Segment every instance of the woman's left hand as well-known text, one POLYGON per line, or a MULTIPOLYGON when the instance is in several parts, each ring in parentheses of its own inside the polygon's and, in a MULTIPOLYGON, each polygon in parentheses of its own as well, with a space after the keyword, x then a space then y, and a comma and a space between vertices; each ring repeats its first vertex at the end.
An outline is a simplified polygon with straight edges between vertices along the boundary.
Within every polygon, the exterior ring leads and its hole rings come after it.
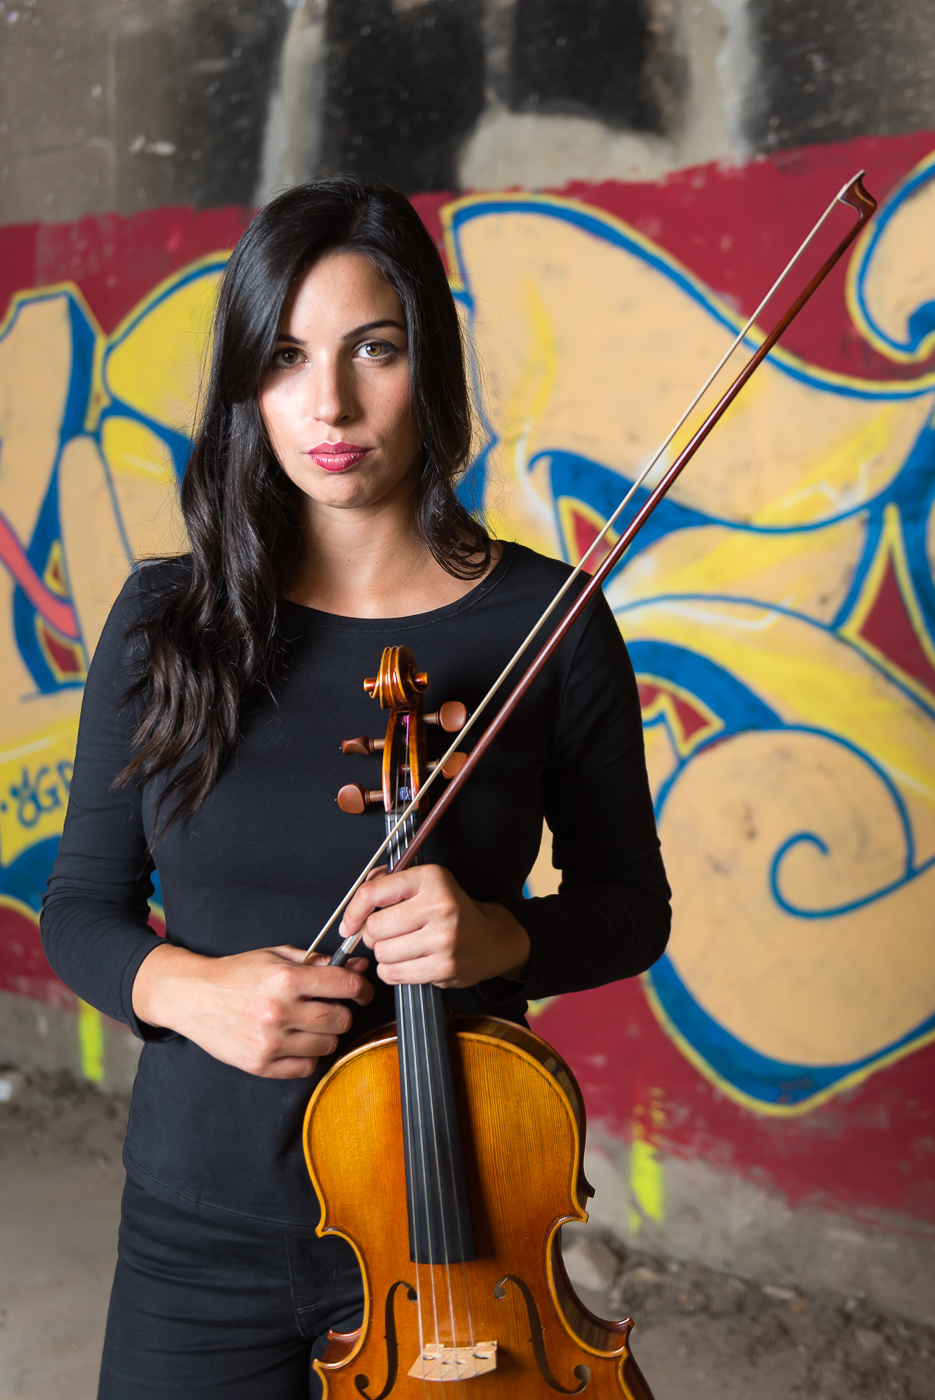
POLYGON ((364 926, 363 941, 375 954, 379 978, 388 984, 434 984, 443 988, 465 988, 499 975, 522 981, 530 952, 529 937, 520 922, 501 904, 472 901, 448 871, 437 865, 415 866, 398 873, 374 872, 349 903, 341 925, 342 938, 354 935, 364 926))

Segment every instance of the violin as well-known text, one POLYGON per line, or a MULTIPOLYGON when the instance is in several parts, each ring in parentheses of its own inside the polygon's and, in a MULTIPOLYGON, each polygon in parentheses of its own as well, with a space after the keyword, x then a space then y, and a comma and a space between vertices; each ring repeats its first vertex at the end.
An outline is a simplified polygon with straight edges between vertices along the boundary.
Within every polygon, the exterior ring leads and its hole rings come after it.
MULTIPOLYGON (((326 1396, 387 1400, 393 1391, 427 1400, 429 1384, 474 1382, 492 1396, 494 1386, 503 1382, 519 1397, 581 1394, 653 1400, 628 1346, 632 1320, 601 1321, 574 1294, 561 1258, 560 1227, 587 1218, 585 1202, 593 1192, 584 1175, 585 1110, 574 1076, 554 1050, 528 1029, 491 1017, 459 1017, 447 1022, 440 992, 433 986, 396 987, 397 1022, 360 1041, 324 1077, 311 1098, 304 1125, 305 1158, 321 1205, 319 1234, 338 1233, 352 1244, 364 1278, 365 1311, 359 1330, 334 1334, 317 1368, 326 1396)), ((381 788, 349 784, 338 795, 342 810, 359 814, 383 801, 387 836, 308 949, 308 958, 385 852, 392 870, 418 861, 420 848, 524 695, 666 493, 756 369, 867 223, 877 206, 859 173, 837 194, 471 716, 453 702, 426 716, 422 698, 429 681, 406 648, 386 648, 378 675, 365 681, 366 691, 390 712, 384 740, 361 737, 342 746, 347 754, 384 754, 381 788), (857 213, 857 220, 751 355, 598 565, 588 563, 766 306, 840 202, 857 213), (426 724, 465 736, 585 567, 592 573, 467 756, 456 751, 457 738, 435 765, 426 760, 426 724), (451 781, 429 810, 428 790, 441 777, 451 781)), ((353 951, 360 934, 344 940, 331 962, 343 964, 353 951)))
MULTIPOLYGON (((373 1032, 334 1065, 315 1090, 307 1111, 303 1133, 307 1164, 321 1207, 320 1234, 338 1233, 354 1248, 364 1281, 364 1318, 359 1330, 332 1336, 317 1369, 330 1397, 426 1397, 429 1384, 476 1382, 484 1395, 505 1384, 516 1397, 556 1394, 653 1400, 628 1346, 632 1320, 602 1321, 577 1298, 561 1261, 560 1226, 588 1219, 584 1202, 594 1193, 584 1174, 585 1114, 582 1094, 569 1068, 546 1042, 524 1027, 489 1016, 447 1017, 440 990, 432 985, 396 986, 396 1023, 373 1032)), ((341 745, 347 755, 383 754, 381 787, 347 784, 337 796, 342 811, 358 814, 382 804, 391 839, 388 868, 395 869, 420 824, 420 790, 433 766, 426 758, 426 728, 433 724, 455 733, 467 722, 466 707, 452 701, 427 716, 422 697, 430 681, 405 647, 388 647, 364 689, 390 713, 382 741, 362 736, 341 745)), ((452 776, 466 761, 461 755, 444 776, 452 776)), ((339 948, 334 964, 349 955, 339 948)))

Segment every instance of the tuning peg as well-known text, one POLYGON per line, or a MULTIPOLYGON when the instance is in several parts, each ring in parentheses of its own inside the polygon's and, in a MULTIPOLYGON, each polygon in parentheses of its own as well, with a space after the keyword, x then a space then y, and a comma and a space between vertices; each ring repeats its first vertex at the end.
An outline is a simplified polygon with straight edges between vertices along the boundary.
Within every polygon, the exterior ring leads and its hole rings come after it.
POLYGON ((383 804, 383 794, 382 789, 368 790, 357 784, 347 784, 340 789, 337 796, 337 802, 341 811, 351 814, 362 814, 368 806, 383 804))
POLYGON ((437 725, 447 732, 455 733, 461 730, 467 722, 468 714, 466 707, 460 702, 451 701, 442 705, 439 710, 424 716, 425 723, 431 725, 437 725))
MULTIPOLYGON (((468 756, 466 753, 458 751, 451 755, 442 768, 442 775, 447 779, 451 779, 459 772, 466 762, 468 756)), ((437 761, 429 761, 427 765, 428 770, 432 771, 438 766, 437 761)))
POLYGON ((385 739, 376 739, 365 736, 360 736, 354 739, 342 741, 341 750, 344 755, 367 755, 383 750, 385 746, 385 739))

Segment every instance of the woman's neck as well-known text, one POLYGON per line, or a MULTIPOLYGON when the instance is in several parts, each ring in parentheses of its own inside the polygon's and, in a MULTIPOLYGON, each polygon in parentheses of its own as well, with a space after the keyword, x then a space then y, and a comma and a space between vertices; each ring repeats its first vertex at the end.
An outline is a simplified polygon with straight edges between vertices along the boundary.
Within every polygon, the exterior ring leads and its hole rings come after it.
MULTIPOLYGON (((414 615, 454 603, 477 585, 478 578, 460 579, 448 574, 434 558, 412 524, 410 502, 385 502, 363 509, 332 509, 316 507, 309 512, 305 569, 286 595, 291 601, 335 615, 362 618, 388 618, 414 615)), ((493 545, 492 566, 500 556, 499 546, 493 545)))

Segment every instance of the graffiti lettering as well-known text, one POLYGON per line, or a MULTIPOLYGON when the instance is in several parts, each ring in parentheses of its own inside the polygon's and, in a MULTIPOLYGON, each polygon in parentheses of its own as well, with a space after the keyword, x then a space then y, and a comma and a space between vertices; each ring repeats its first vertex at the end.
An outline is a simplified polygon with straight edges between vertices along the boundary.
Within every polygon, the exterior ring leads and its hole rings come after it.
POLYGON ((24 765, 20 782, 9 786, 9 794, 16 806, 17 819, 22 826, 29 828, 35 827, 43 815, 63 807, 68 795, 72 769, 71 763, 62 762, 56 765, 55 773, 45 764, 32 774, 24 765))

